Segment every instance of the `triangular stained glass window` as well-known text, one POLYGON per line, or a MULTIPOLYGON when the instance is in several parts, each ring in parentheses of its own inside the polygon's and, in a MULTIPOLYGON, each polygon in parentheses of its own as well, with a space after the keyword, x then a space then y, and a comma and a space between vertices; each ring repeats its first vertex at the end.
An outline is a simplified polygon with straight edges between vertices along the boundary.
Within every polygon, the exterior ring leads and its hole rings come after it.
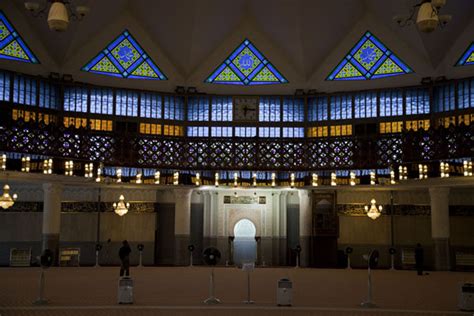
POLYGON ((110 76, 135 79, 162 80, 168 80, 165 75, 156 65, 133 37, 128 30, 125 30, 101 52, 82 68, 83 71, 110 76))
POLYGON ((29 48, 13 26, 8 20, 3 12, 0 9, 0 58, 5 59, 18 61, 37 64, 39 63, 39 61, 29 48))
POLYGON ((473 42, 464 53, 461 57, 456 64, 456 66, 473 65, 474 65, 474 42, 473 42))
POLYGON ((247 38, 243 43, 238 46, 232 53, 208 78, 205 82, 210 83, 240 85, 251 85, 274 84, 288 83, 288 81, 247 38))
POLYGON ((325 80, 368 80, 411 73, 414 71, 402 61, 379 40, 370 32, 366 32, 362 37, 325 80))

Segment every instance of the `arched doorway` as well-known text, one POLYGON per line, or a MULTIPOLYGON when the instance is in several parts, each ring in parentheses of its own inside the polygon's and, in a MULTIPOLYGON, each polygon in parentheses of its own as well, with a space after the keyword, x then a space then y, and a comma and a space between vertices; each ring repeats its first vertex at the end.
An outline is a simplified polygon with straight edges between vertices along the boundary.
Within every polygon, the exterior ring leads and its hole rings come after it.
POLYGON ((241 265, 246 262, 256 262, 257 256, 257 247, 255 238, 256 234, 256 228, 253 222, 247 219, 242 219, 236 223, 234 227, 234 251, 233 260, 236 265, 241 265))

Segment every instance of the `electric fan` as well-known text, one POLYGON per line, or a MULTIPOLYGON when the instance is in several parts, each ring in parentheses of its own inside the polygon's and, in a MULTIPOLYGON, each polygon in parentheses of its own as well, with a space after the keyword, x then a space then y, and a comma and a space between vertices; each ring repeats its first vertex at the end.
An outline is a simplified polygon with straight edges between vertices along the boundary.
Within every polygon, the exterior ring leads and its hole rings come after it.
POLYGON ((213 247, 208 247, 210 248, 206 248, 203 252, 203 257, 204 261, 207 265, 211 266, 210 282, 209 289, 209 298, 207 298, 204 302, 204 303, 209 304, 217 304, 221 303, 219 299, 215 297, 214 271, 214 267, 219 261, 221 257, 221 253, 218 249, 213 247))

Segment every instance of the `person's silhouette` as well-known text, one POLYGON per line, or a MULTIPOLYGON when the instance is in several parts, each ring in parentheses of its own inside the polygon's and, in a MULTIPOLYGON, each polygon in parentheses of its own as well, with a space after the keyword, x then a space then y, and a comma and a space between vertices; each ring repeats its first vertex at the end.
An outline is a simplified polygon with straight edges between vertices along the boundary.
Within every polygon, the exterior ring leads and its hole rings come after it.
POLYGON ((129 270, 130 266, 130 262, 129 258, 131 251, 131 249, 129 245, 127 240, 124 240, 122 244, 123 244, 119 251, 119 257, 121 261, 120 276, 129 276, 130 274, 129 270))
POLYGON ((423 275, 424 257, 424 251, 420 243, 418 243, 415 248, 415 264, 418 276, 419 275, 423 275))

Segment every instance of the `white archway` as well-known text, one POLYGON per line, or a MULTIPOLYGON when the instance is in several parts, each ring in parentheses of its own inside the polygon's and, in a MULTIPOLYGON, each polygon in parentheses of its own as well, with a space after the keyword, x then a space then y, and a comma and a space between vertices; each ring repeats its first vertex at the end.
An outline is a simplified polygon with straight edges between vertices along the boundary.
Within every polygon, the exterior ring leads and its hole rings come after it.
POLYGON ((256 225, 250 220, 245 218, 240 220, 235 224, 234 229, 234 245, 233 260, 235 264, 240 265, 246 262, 256 262, 257 258, 257 246, 255 238, 256 236, 256 225))

